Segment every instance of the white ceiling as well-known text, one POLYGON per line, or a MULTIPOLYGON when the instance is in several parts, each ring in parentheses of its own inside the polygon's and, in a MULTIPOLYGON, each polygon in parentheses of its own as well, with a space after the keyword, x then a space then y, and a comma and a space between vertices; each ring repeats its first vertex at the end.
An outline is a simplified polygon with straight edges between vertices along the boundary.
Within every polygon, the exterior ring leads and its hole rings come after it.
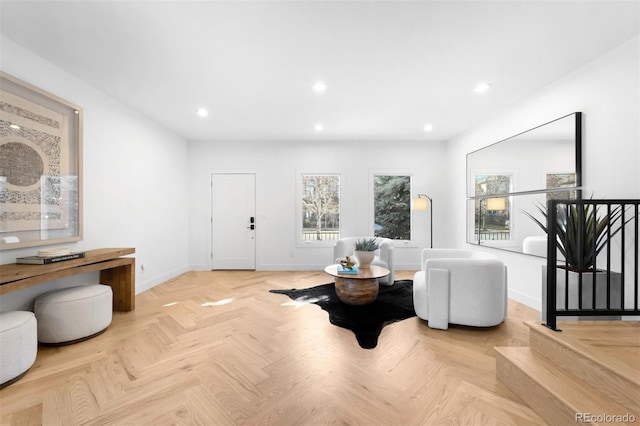
POLYGON ((640 33, 640 1, 517 0, 487 1, 0 1, 0 33, 188 139, 193 140, 251 139, 256 140, 445 140, 485 120, 640 33), (490 81, 493 89, 481 96, 472 90, 479 81, 490 81), (315 94, 310 87, 319 79, 329 87, 324 94, 315 94), (209 116, 203 119, 194 114, 198 107, 208 108, 209 116), (425 134, 423 126, 431 122, 435 130, 425 134), (314 130, 315 123, 322 123, 325 129, 319 133, 314 130))

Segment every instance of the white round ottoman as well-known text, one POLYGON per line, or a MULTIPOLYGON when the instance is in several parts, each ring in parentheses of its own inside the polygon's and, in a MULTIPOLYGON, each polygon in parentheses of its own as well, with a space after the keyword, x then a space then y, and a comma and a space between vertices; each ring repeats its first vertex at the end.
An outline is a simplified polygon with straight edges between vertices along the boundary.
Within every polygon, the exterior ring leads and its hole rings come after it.
POLYGON ((20 379, 34 363, 36 358, 38 342, 37 337, 37 322, 33 313, 26 311, 9 311, 0 313, 0 389, 1 389, 20 379))
POLYGON ((66 288, 42 294, 36 298, 34 309, 38 325, 38 339, 42 344, 62 345, 75 343, 95 336, 105 331, 112 321, 112 310, 113 298, 111 286, 96 284, 66 288))

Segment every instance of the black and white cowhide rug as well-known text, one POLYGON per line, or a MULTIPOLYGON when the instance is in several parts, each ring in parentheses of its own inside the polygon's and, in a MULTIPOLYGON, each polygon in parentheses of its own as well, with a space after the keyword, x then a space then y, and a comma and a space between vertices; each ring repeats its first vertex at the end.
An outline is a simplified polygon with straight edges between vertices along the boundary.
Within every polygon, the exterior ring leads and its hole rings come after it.
POLYGON ((283 294, 298 302, 311 303, 318 305, 329 314, 329 321, 333 324, 353 331, 359 344, 362 348, 369 349, 375 348, 380 334, 384 326, 399 321, 415 316, 413 301, 413 285, 412 280, 400 280, 395 282, 393 286, 380 286, 379 294, 376 300, 370 304, 359 306, 348 305, 340 301, 335 292, 335 284, 331 283, 305 289, 270 290, 271 293, 283 294))

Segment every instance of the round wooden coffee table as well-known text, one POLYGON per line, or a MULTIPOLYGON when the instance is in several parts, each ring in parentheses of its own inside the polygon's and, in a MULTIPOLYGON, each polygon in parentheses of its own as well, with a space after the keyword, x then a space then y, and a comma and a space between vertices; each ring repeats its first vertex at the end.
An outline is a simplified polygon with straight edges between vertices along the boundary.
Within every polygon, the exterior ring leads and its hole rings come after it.
POLYGON ((336 264, 325 267, 325 272, 335 278, 335 290, 338 297, 343 303, 354 305, 363 305, 373 302, 377 297, 379 289, 378 279, 389 275, 390 271, 383 267, 372 265, 368 268, 358 269, 357 274, 338 274, 337 269, 339 265, 336 264))

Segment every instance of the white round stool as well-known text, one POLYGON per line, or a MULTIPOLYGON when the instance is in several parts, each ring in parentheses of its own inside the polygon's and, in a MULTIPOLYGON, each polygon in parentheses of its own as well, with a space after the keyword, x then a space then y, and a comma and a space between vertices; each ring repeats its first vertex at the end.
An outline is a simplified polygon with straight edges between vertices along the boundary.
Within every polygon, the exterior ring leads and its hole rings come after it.
POLYGON ((38 342, 37 337, 37 323, 36 318, 32 312, 24 311, 10 311, 0 313, 0 390, 20 379, 28 370, 32 366, 36 359, 38 342))
POLYGON ((38 324, 38 340, 44 344, 62 345, 75 343, 95 336, 105 331, 112 321, 112 312, 113 296, 111 287, 99 284, 66 288, 42 294, 36 298, 34 309, 38 324))

